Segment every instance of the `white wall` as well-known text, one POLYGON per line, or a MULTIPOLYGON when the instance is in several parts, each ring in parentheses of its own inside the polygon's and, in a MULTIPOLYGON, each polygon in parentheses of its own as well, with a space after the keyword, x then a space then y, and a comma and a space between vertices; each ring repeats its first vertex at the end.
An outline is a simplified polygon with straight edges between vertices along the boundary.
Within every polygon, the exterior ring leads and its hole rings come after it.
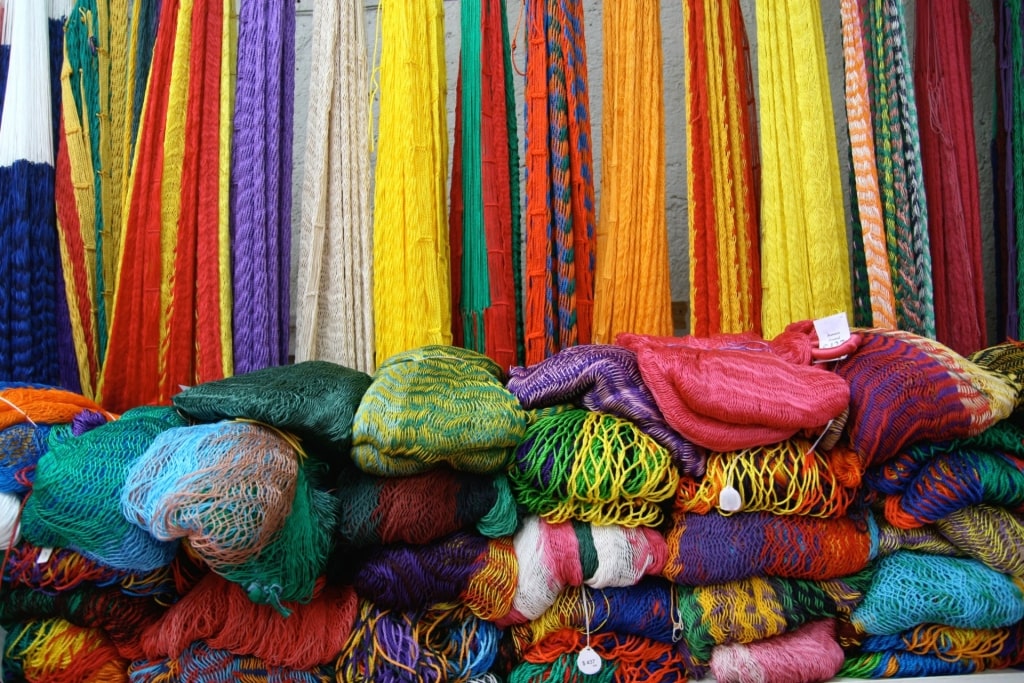
MULTIPOLYGON (((688 270, 684 64, 682 0, 662 0, 661 10, 664 69, 666 145, 666 200, 673 301, 688 300, 688 270)), ((989 153, 995 95, 992 6, 990 0, 970 0, 973 13, 973 57, 976 129, 981 190, 987 302, 990 340, 997 341, 1003 337, 996 329, 995 313, 994 238, 991 228, 992 198, 989 153)), ((302 158, 311 53, 311 37, 314 0, 298 0, 296 30, 296 102, 293 225, 298 226, 302 180, 302 158)), ((822 0, 822 14, 842 180, 847 198, 849 169, 843 87, 842 45, 839 0, 822 0)), ((599 181, 603 87, 602 0, 584 0, 595 174, 599 181)), ((458 71, 460 38, 459 0, 444 0, 449 113, 448 118, 450 141, 453 137, 455 84, 458 71)), ((525 58, 522 20, 518 22, 523 0, 506 0, 510 32, 519 24, 518 46, 513 58, 522 67, 525 58)), ((741 0, 756 75, 756 0, 741 0)), ((367 35, 371 60, 377 29, 377 3, 366 3, 367 35)), ((905 6, 911 40, 913 35, 914 0, 908 0, 905 6)), ((518 79, 517 99, 522 119, 522 82, 518 79)), ((599 182, 596 196, 600 203, 599 182)))

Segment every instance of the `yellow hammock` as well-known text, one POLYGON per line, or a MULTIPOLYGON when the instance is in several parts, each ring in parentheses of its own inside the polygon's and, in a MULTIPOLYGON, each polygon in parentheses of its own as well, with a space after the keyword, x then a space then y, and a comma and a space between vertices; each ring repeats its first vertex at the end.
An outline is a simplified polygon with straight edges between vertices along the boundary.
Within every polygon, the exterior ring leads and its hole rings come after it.
POLYGON ((846 312, 849 319, 852 306, 849 258, 836 142, 819 0, 757 0, 756 11, 757 26, 762 172, 761 232, 762 236, 762 332, 765 338, 775 337, 790 322, 846 312))
POLYGON ((377 364, 401 351, 427 344, 451 344, 451 300, 446 189, 447 169, 446 78, 444 51, 443 10, 441 0, 384 0, 380 3, 381 21, 380 99, 373 232, 373 297, 377 364))
POLYGON ((601 195, 600 215, 597 228, 593 334, 594 343, 612 343, 619 332, 659 335, 673 334, 665 197, 665 148, 661 34, 659 3, 649 0, 635 0, 603 3, 603 23, 605 54, 601 195))

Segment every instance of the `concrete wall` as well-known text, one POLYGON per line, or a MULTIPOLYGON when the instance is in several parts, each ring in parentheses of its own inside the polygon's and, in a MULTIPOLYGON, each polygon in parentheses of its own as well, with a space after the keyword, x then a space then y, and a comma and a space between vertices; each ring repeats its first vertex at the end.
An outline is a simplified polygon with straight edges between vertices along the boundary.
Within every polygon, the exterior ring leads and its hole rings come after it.
MULTIPOLYGON (((666 138, 666 200, 673 301, 688 300, 688 268, 686 173, 686 138, 682 0, 664 0, 660 3, 664 65, 664 91, 666 138)), ((990 339, 997 342, 1003 335, 996 330, 993 232, 990 228, 992 208, 991 169, 988 150, 992 129, 995 94, 992 5, 988 0, 971 0, 973 19, 973 57, 976 129, 982 203, 987 303, 990 339)), ((822 16, 842 180, 847 201, 847 223, 849 219, 848 163, 841 28, 838 0, 822 0, 822 16)), ((302 178, 302 159, 314 4, 317 0, 298 0, 296 38, 296 117, 295 126, 294 225, 298 225, 302 178)), ((601 0, 583 0, 584 4, 596 178, 600 180, 603 59, 601 0)), ((453 138, 455 84, 458 71, 460 38, 459 0, 444 0, 448 85, 449 137, 453 138)), ((517 48, 513 57, 522 69, 525 59, 524 20, 520 20, 523 0, 507 0, 510 32, 518 26, 517 48)), ((741 0, 756 75, 756 39, 755 0, 741 0)), ((366 3, 366 26, 371 60, 378 27, 377 3, 366 3)), ((914 0, 907 0, 905 7, 911 41, 913 37, 914 0)), ((520 117, 522 113, 522 82, 517 78, 520 117)), ((596 187, 600 203, 600 186, 596 187)))

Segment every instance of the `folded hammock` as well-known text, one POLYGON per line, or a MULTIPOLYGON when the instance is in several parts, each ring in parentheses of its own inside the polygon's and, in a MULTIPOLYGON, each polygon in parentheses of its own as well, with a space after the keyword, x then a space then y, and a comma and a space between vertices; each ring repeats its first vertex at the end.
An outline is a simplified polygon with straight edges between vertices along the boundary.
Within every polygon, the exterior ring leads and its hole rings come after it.
POLYGON ((440 467, 423 473, 400 477, 371 476, 350 467, 339 476, 334 491, 340 510, 339 536, 341 541, 356 547, 397 543, 426 544, 457 531, 474 529, 483 536, 494 538, 513 535, 518 524, 518 514, 506 474, 487 475, 459 472, 448 467, 440 467))
POLYGON ((44 680, 55 683, 77 683, 81 681, 108 681, 112 683, 127 681, 128 660, 120 656, 110 639, 99 629, 76 626, 61 618, 26 620, 13 626, 6 634, 3 662, 4 676, 17 680, 44 680))
POLYGON ((135 660, 129 666, 128 671, 130 683, 171 683, 175 681, 237 681, 277 683, 331 683, 335 680, 333 666, 320 666, 304 670, 271 665, 259 657, 251 655, 236 655, 227 651, 212 648, 202 641, 196 641, 178 656, 174 657, 135 660))
POLYGON ((526 432, 527 414, 516 399, 503 385, 504 373, 493 361, 478 352, 451 346, 433 345, 399 353, 385 360, 378 368, 356 412, 353 427, 352 461, 366 473, 384 476, 405 476, 429 470, 444 464, 461 471, 490 474, 504 469, 526 432))
POLYGON ((675 513, 667 536, 668 556, 663 574, 676 583, 691 585, 713 584, 757 576, 773 576, 807 579, 829 579, 853 574, 865 568, 876 553, 878 532, 870 514, 864 519, 845 517, 826 519, 756 512, 744 513, 727 517, 713 512, 708 514, 675 513))
POLYGON ((510 610, 518 576, 518 564, 510 538, 490 539, 464 532, 457 532, 439 541, 423 546, 402 545, 382 546, 373 549, 355 572, 352 582, 358 595, 382 608, 406 611, 429 608, 439 604, 459 603, 466 606, 481 619, 495 621, 504 618, 510 610))
POLYGON ((100 563, 119 570, 138 572, 150 571, 169 564, 178 548, 175 542, 159 540, 125 518, 121 511, 121 494, 129 471, 161 433, 183 423, 172 408, 143 408, 130 409, 119 419, 55 444, 38 462, 32 494, 28 498, 22 514, 22 532, 25 539, 39 547, 66 547, 100 563))
POLYGON ((574 409, 542 417, 529 426, 524 439, 515 452, 515 461, 508 475, 518 502, 528 511, 556 523, 572 519, 603 524, 618 524, 628 526, 656 526, 664 519, 660 503, 672 497, 678 484, 679 474, 667 451, 630 421, 607 414, 574 409))
POLYGON ((936 341, 904 331, 863 332, 863 341, 857 350, 835 364, 835 373, 849 384, 850 395, 847 431, 850 442, 868 465, 894 458, 907 446, 920 442, 934 442, 978 435, 1010 415, 1016 405, 1021 388, 1019 383, 996 371, 987 369, 959 355, 936 341))
POLYGON ((491 622, 481 619, 464 606, 447 606, 431 610, 401 611, 383 609, 363 599, 351 636, 337 661, 337 680, 355 683, 378 683, 382 681, 416 681, 420 683, 444 683, 448 681, 468 681, 491 671, 497 658, 502 632, 491 622))
POLYGON ((570 403, 597 412, 602 412, 631 420, 643 431, 668 450, 683 472, 696 477, 703 473, 703 457, 701 451, 669 426, 660 412, 653 396, 643 381, 634 351, 620 346, 595 344, 585 344, 564 349, 536 364, 526 367, 511 367, 507 387, 520 401, 526 410, 570 403))
POLYGON ((973 559, 934 556, 914 551, 901 551, 882 558, 877 562, 873 581, 863 600, 851 616, 851 623, 860 631, 869 635, 891 635, 920 625, 932 623, 967 628, 997 628, 1011 625, 1024 619, 1024 586, 1021 581, 996 571, 973 559))
POLYGON ((194 587, 141 634, 141 646, 144 653, 135 658, 180 658, 195 641, 202 641, 212 650, 225 650, 235 655, 258 657, 268 665, 297 669, 309 669, 333 663, 347 641, 356 616, 358 601, 351 586, 332 586, 319 582, 308 604, 288 603, 292 616, 284 617, 269 606, 253 603, 242 588, 211 572, 194 587))
POLYGON ((267 368, 189 387, 173 397, 172 402, 179 409, 196 420, 207 422, 242 418, 261 422, 295 434, 301 438, 307 452, 333 462, 346 457, 351 444, 353 419, 363 395, 370 384, 370 375, 327 361, 306 361, 294 364, 267 368))
POLYGON ((750 680, 756 680, 765 683, 815 683, 833 678, 844 664, 845 654, 836 637, 835 620, 821 620, 809 623, 791 632, 748 644, 734 643, 720 645, 714 648, 710 664, 710 669, 716 683, 744 683, 750 680))
POLYGON ((595 588, 618 587, 635 585, 647 575, 659 575, 665 563, 666 549, 663 536, 653 528, 593 524, 577 521, 553 523, 535 515, 525 519, 513 541, 519 567, 517 584, 511 612, 503 623, 519 623, 536 619, 548 609, 566 588, 585 585, 595 588))

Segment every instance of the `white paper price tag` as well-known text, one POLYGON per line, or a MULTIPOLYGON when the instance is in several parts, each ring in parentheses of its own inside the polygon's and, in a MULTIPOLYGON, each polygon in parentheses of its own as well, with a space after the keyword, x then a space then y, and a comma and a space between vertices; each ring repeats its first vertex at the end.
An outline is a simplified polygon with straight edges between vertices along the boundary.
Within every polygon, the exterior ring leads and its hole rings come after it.
POLYGON ((587 675, 598 673, 602 667, 602 662, 601 658, 593 648, 586 646, 579 652, 577 660, 577 666, 580 672, 587 675))
POLYGON ((819 341, 818 346, 822 349, 833 348, 839 346, 849 339, 851 335, 847 318, 845 311, 827 317, 814 320, 814 325, 819 341))
POLYGON ((742 499, 740 493, 730 485, 726 485, 720 492, 719 497, 719 505, 720 509, 726 512, 736 512, 742 509, 742 499))
POLYGON ((48 562, 51 556, 53 551, 53 547, 45 547, 41 548, 36 560, 36 564, 44 564, 48 562))

